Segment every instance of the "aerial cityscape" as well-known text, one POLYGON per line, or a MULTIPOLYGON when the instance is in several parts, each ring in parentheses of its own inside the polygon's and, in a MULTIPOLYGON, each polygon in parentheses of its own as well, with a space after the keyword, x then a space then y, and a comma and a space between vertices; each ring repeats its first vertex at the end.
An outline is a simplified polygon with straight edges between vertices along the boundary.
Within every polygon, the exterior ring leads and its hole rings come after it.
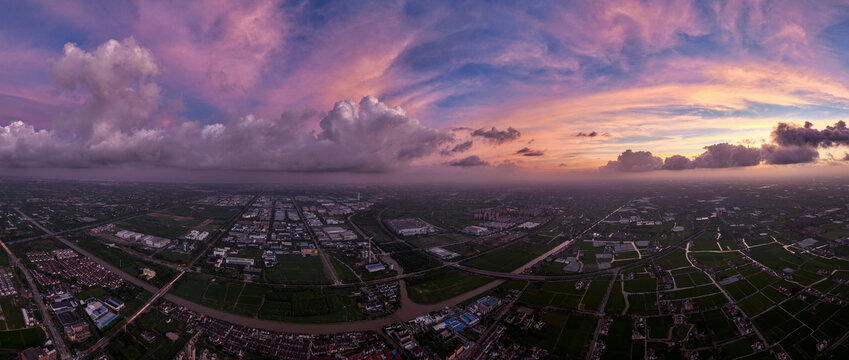
POLYGON ((849 351, 849 29, 849 2, 842 0, 584 0, 544 1, 454 0, 114 0, 0 0, 0 359, 38 360, 227 359, 447 360, 628 359, 845 359, 849 351))
POLYGON ((3 251, 0 261, 2 324, 0 343, 13 356, 16 350, 52 358, 134 359, 138 358, 211 359, 244 358, 430 359, 660 358, 840 358, 849 337, 849 192, 844 178, 800 182, 718 181, 659 181, 547 187, 481 186, 440 187, 305 185, 276 186, 98 182, 7 178, 0 182, 3 251))

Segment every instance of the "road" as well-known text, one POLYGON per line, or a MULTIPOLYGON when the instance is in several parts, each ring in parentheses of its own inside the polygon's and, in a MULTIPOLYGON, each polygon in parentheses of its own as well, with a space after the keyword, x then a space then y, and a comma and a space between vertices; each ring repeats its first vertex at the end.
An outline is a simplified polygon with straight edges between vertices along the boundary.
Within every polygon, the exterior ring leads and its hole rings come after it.
POLYGON ((334 267, 321 247, 315 234, 312 228, 305 217, 302 210, 300 206, 296 201, 294 196, 291 196, 291 200, 303 222, 305 227, 310 234, 313 240, 317 250, 324 264, 325 269, 327 269, 335 285, 343 285, 339 278, 336 272, 334 267))
MULTIPOLYGON (((7 242, 9 245, 42 239, 51 238, 57 235, 64 235, 70 233, 86 230, 112 223, 121 222, 145 215, 151 212, 151 210, 147 210, 142 212, 102 221, 92 223, 79 227, 56 232, 52 232, 26 238, 16 240, 7 242)), ((32 222, 33 219, 29 218, 30 217, 24 214, 17 208, 14 209, 24 216, 28 221, 32 222)), ((45 228, 42 227, 41 224, 36 222, 36 226, 44 232, 45 228)), ((159 210, 169 209, 172 206, 170 206, 159 210)))
MULTIPOLYGON (((685 249, 685 256, 690 266, 699 270, 706 276, 708 277, 716 288, 719 289, 723 296, 725 297, 729 304, 734 304, 735 307, 737 303, 716 280, 714 276, 705 271, 700 267, 695 265, 692 260, 690 256, 690 243, 688 242, 685 249)), ((753 323, 751 327, 759 339, 765 347, 769 347, 769 343, 765 337, 753 323)), ((770 349, 769 351, 775 356, 774 350, 770 349)), ((739 310, 744 313, 742 309, 739 310)))
POLYGON ((666 255, 687 243, 691 240, 702 234, 705 230, 701 230, 697 232, 673 245, 651 255, 646 256, 641 259, 619 267, 603 270, 565 275, 542 275, 509 273, 484 270, 466 266, 455 263, 449 263, 448 266, 469 272, 496 278, 507 279, 533 281, 552 281, 575 280, 585 279, 613 273, 619 271, 629 269, 643 265, 666 255))
POLYGON ((126 329, 126 327, 147 310, 159 299, 166 294, 181 277, 185 274, 186 270, 184 269, 179 272, 177 276, 159 290, 136 312, 131 316, 119 327, 115 329, 106 336, 103 337, 89 349, 89 353, 95 352, 95 351, 108 345, 110 341, 122 331, 126 329))
MULTIPOLYGON (((435 304, 418 304, 411 301, 407 295, 404 283, 400 283, 401 299, 401 306, 394 314, 383 318, 342 323, 318 324, 290 323, 260 319, 234 314, 211 308, 198 304, 168 293, 129 274, 94 256, 78 246, 59 237, 63 243, 120 276, 129 282, 178 305, 206 316, 239 325, 266 330, 299 333, 330 334, 334 333, 366 330, 379 331, 385 326, 400 321, 408 321, 427 313, 456 305, 462 302, 480 295, 502 284, 506 278, 513 276, 525 276, 533 280, 564 280, 594 277, 611 271, 602 271, 590 273, 552 277, 535 275, 490 272, 496 277, 502 279, 496 279, 480 287, 435 304)), ((400 280, 418 273, 412 273, 404 274, 401 268, 397 267, 401 274, 392 278, 373 281, 368 283, 400 280)), ((210 248, 224 232, 222 231, 216 239, 210 240, 210 248)), ((541 259, 537 258, 522 267, 528 267, 541 259)), ((651 261, 654 257, 645 257, 639 263, 651 261)), ((167 285, 168 289, 179 279, 175 278, 172 282, 167 285)), ((389 258, 384 256, 384 261, 395 263, 389 258)), ((661 256, 667 253, 663 251, 654 255, 661 256)), ((479 269, 469 268, 469 271, 482 271, 479 269)), ((461 267, 457 263, 447 265, 461 267)), ((627 266, 638 266, 638 262, 627 266)), ((202 253, 195 261, 203 257, 202 253)), ((182 276, 182 270, 178 277, 182 276)))
MULTIPOLYGON (((23 273, 32 293, 44 323, 49 330, 54 346, 59 353, 62 359, 66 359, 72 357, 60 332, 54 323, 52 318, 32 277, 30 272, 23 265, 11 250, 7 246, 4 242, 0 241, 0 245, 9 257, 10 264, 14 264, 23 273)), ((44 230, 42 226, 15 207, 16 211, 29 221, 44 230)))
MULTIPOLYGON (((111 339, 124 329, 159 299, 167 294, 176 282, 184 275, 186 271, 194 266, 220 238, 226 231, 259 196, 253 198, 231 219, 220 230, 214 239, 210 240, 207 246, 187 267, 180 269, 179 273, 168 283, 160 289, 131 275, 126 273, 92 254, 56 233, 46 228, 17 208, 14 209, 24 218, 47 234, 53 237, 74 250, 118 275, 127 281, 154 294, 143 306, 118 328, 114 329, 111 333, 103 337, 89 349, 87 353, 93 352, 107 345, 111 339)), ((18 266, 21 267, 35 294, 44 318, 50 319, 45 306, 41 301, 36 288, 25 268, 17 261, 18 266)), ((69 358, 70 354, 62 341, 61 336, 56 337, 57 330, 51 327, 51 331, 58 340, 57 343, 61 343, 64 350, 63 358, 69 358)), ((6 246, 0 242, 4 248, 10 255, 10 261, 14 256, 6 246)))
POLYGON ((465 359, 471 356, 475 356, 488 351, 494 341, 500 337, 496 330, 501 324, 501 320, 505 314, 509 312, 515 303, 524 293, 530 284, 528 281, 518 293, 514 295, 508 303, 502 305, 491 324, 481 335, 478 342, 476 342, 472 351, 465 351, 461 354, 461 358, 465 359))

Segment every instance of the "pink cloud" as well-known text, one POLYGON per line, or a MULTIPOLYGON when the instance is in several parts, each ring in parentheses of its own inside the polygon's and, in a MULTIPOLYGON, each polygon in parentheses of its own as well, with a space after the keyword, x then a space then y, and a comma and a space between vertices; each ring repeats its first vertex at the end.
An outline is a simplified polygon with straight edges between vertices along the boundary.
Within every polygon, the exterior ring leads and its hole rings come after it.
POLYGON ((288 26, 286 17, 278 8, 278 1, 264 1, 247 3, 216 0, 212 1, 183 3, 138 1, 138 18, 133 33, 140 43, 151 49, 162 63, 165 76, 179 87, 208 101, 215 102, 233 110, 241 110, 238 100, 243 100, 251 94, 262 80, 262 74, 272 56, 282 51, 288 26))

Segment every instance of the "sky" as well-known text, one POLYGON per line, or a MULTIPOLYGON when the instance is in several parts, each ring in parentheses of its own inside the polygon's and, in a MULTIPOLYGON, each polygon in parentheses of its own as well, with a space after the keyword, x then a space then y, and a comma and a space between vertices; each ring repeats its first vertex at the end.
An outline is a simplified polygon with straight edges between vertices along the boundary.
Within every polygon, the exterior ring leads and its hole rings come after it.
POLYGON ((300 179, 326 177, 400 179, 616 176, 638 173, 685 174, 772 169, 784 173, 849 170, 849 132, 844 121, 849 110, 849 1, 260 1, 30 1, 0 0, 0 173, 131 173, 161 174, 190 172, 239 174, 243 177, 283 174, 300 179))

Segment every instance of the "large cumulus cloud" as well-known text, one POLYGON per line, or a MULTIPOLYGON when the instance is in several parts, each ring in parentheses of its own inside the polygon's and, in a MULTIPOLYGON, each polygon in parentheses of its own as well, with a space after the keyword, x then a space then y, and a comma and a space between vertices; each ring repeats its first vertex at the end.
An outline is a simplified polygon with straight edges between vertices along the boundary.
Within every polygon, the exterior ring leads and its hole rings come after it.
POLYGON ((814 129, 812 123, 807 122, 802 126, 780 122, 772 132, 773 143, 764 144, 758 147, 720 143, 704 147, 705 151, 692 159, 682 155, 673 155, 662 160, 649 152, 625 150, 616 161, 609 161, 601 170, 627 171, 680 170, 699 168, 725 168, 754 166, 763 163, 775 165, 810 163, 817 161, 819 157, 818 147, 830 147, 844 145, 849 145, 849 132, 844 121, 839 121, 821 130, 814 129))
MULTIPOLYGON (((348 100, 339 102, 319 120, 313 113, 286 113, 277 118, 267 119, 249 115, 224 123, 206 124, 179 118, 171 119, 166 127, 153 122, 162 105, 162 91, 155 81, 160 70, 152 54, 131 38, 122 41, 110 40, 88 53, 71 43, 65 46, 62 57, 50 62, 50 70, 58 91, 86 97, 86 102, 70 116, 71 121, 59 124, 52 130, 39 130, 20 121, 0 128, 0 166, 67 166, 80 167, 130 163, 203 169, 245 169, 250 170, 379 172, 405 166, 413 161, 438 152, 440 148, 454 146, 454 137, 450 132, 429 128, 410 117, 399 107, 391 107, 372 96, 365 96, 359 103, 348 100)), ((466 151, 471 143, 455 145, 456 152, 466 151)))
POLYGON ((603 170, 614 171, 637 172, 656 170, 660 169, 663 165, 663 161, 660 157, 654 156, 651 152, 643 151, 633 151, 629 149, 618 156, 617 161, 609 161, 606 165, 602 167, 603 170))
POLYGON ((226 150, 217 152, 220 157, 207 160, 208 167, 231 167, 235 168, 298 171, 346 171, 365 172, 386 171, 433 153, 441 146, 451 142, 453 138, 447 133, 422 126, 418 121, 407 116, 400 107, 390 107, 368 95, 358 103, 351 101, 340 101, 319 123, 321 131, 316 134, 293 131, 291 125, 304 119, 292 119, 285 116, 270 120, 248 116, 229 124, 214 124, 203 127, 200 137, 208 148, 226 150))
POLYGON ((801 146, 828 147, 842 145, 849 145, 849 129, 842 120, 821 130, 814 129, 812 123, 806 121, 802 127, 791 123, 779 123, 772 134, 774 141, 778 144, 784 146, 801 146))
POLYGON ((90 99, 71 116, 76 134, 83 137, 92 144, 110 136, 115 131, 127 131, 145 124, 161 102, 161 89, 153 79, 160 71, 152 54, 146 49, 138 45, 134 39, 129 38, 122 41, 108 40, 91 52, 87 52, 70 43, 65 44, 62 58, 50 62, 50 72, 57 89, 62 92, 73 92, 79 89, 90 94, 90 99))
POLYGON ((693 166, 697 168, 720 168, 741 167, 758 165, 761 159, 760 149, 741 145, 733 145, 726 143, 720 143, 705 147, 705 152, 696 157, 693 161, 693 166))
POLYGON ((796 145, 785 146, 770 144, 764 144, 761 149, 762 158, 766 163, 780 165, 788 164, 807 163, 814 162, 819 158, 819 154, 815 147, 807 146, 794 146, 796 145))

